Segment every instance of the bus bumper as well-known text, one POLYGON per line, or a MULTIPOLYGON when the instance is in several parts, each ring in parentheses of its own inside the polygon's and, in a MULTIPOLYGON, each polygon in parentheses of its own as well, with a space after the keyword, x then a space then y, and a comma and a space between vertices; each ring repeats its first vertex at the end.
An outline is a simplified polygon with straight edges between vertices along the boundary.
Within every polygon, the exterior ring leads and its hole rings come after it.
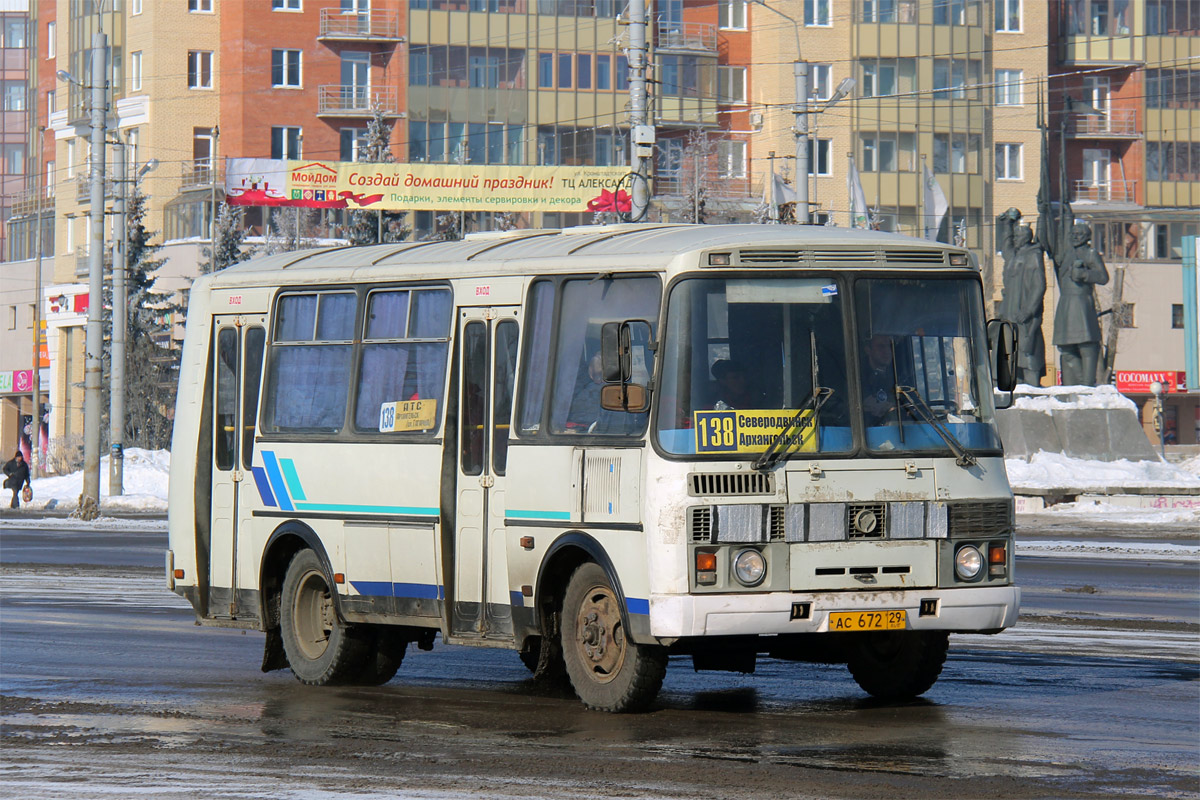
POLYGON ((651 634, 658 638, 805 633, 824 633, 829 631, 829 615, 833 612, 905 610, 908 630, 944 630, 962 632, 998 631, 1015 624, 1019 611, 1020 589, 1014 586, 943 589, 918 589, 897 591, 680 595, 653 595, 650 600, 651 634), (921 615, 922 601, 936 601, 934 613, 929 613, 930 602, 926 602, 926 615, 921 615))

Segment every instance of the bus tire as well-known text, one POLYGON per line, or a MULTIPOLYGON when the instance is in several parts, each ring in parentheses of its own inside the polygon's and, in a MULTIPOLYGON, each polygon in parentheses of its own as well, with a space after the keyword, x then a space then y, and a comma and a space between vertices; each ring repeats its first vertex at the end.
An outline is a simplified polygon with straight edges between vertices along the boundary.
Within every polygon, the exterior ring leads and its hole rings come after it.
POLYGON ((948 652, 948 633, 944 631, 882 631, 853 635, 848 667, 854 679, 862 689, 878 699, 890 701, 911 699, 921 695, 932 687, 941 673, 948 652))
POLYGON ((560 640, 556 638, 537 636, 530 636, 525 641, 523 648, 518 651, 521 661, 532 674, 532 678, 535 682, 552 684, 564 681, 567 676, 561 648, 560 640))
POLYGON ((373 632, 362 669, 353 683, 366 686, 377 686, 385 684, 394 677, 403 661, 408 643, 408 638, 382 627, 373 632))
POLYGON ((561 628, 561 646, 567 673, 578 697, 591 709, 619 713, 643 710, 654 700, 660 689, 666 672, 667 654, 664 647, 638 644, 628 639, 618 597, 603 569, 593 561, 579 566, 570 578, 564 597, 561 628))
POLYGON ((323 685, 353 683, 361 675, 369 654, 369 639, 359 631, 341 621, 337 615, 332 595, 332 590, 316 553, 309 548, 297 552, 288 567, 282 587, 280 613, 283 643, 289 666, 299 681, 311 685, 323 685))

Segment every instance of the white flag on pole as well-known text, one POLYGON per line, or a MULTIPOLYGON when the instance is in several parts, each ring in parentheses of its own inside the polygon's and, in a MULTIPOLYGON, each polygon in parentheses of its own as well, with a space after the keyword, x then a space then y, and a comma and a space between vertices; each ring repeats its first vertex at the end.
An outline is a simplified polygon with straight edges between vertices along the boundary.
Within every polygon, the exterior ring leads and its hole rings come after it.
POLYGON ((924 235, 927 239, 936 240, 944 217, 948 209, 948 203, 945 195, 928 165, 923 163, 923 195, 924 235))
POLYGON ((795 189, 787 184, 778 174, 771 172, 768 181, 764 182, 764 194, 763 203, 769 205, 773 200, 776 205, 781 205, 797 202, 797 195, 795 189), (772 184, 775 190, 772 196, 772 184))
POLYGON ((853 155, 850 155, 847 176, 847 183, 850 199, 850 227, 855 228, 870 228, 870 218, 860 177, 853 155))

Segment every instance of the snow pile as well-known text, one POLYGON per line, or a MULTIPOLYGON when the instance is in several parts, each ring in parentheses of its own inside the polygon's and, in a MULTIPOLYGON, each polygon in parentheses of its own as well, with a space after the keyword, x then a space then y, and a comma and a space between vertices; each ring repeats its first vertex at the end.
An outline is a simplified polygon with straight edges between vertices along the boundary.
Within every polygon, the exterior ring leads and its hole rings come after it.
POLYGON ((1200 487, 1200 474, 1163 461, 1134 461, 1122 460, 1107 462, 1073 458, 1060 453, 1037 451, 1027 463, 1022 459, 1006 459, 1005 464, 1009 479, 1014 491, 1028 490, 1067 489, 1085 491, 1103 491, 1110 488, 1152 487, 1167 490, 1171 489, 1200 487))
MULTIPOLYGON (((170 454, 167 450, 151 451, 138 448, 131 448, 125 451, 123 474, 123 495, 114 497, 109 495, 109 456, 101 459, 100 473, 102 513, 111 511, 153 513, 164 513, 167 508, 167 494, 170 454)), ((66 475, 36 479, 32 483, 34 499, 25 509, 69 511, 77 507, 83 484, 83 471, 66 475)))
POLYGON ((1073 409, 1127 409, 1136 413, 1137 409, 1136 404, 1117 391, 1115 387, 1107 385, 1093 387, 1069 386, 1035 387, 1027 385, 1018 386, 1014 396, 1013 408, 1037 411, 1049 414, 1058 411, 1073 409))
MULTIPOLYGON (((1135 559, 1149 561, 1189 562, 1200 558, 1200 546, 1168 542, 1104 541, 1046 540, 1019 540, 1016 546, 1016 555, 1040 557, 1049 556, 1124 559, 1135 559)), ((1162 522, 1164 516, 1160 511, 1149 515, 1143 512, 1144 522, 1162 522)), ((1195 512, 1180 512, 1190 519, 1195 512)), ((1112 510, 1118 507, 1108 506, 1112 510)), ((1120 509, 1127 512, 1131 509, 1120 509)))
MULTIPOLYGON (((1178 524, 1200 524, 1200 508, 1149 508, 1111 503, 1092 498, 1071 503, 1063 503, 1052 505, 1036 513, 1043 515, 1043 519, 1050 517, 1086 518, 1091 522, 1116 523, 1122 525, 1152 525, 1157 532, 1163 532, 1162 526, 1178 524)), ((1093 544, 1086 544, 1087 552, 1093 552, 1097 547, 1093 544)), ((1192 555, 1200 555, 1199 549, 1192 555)))
POLYGON ((1180 470, 1186 473, 1196 476, 1200 479, 1200 454, 1184 461, 1177 465, 1180 470))

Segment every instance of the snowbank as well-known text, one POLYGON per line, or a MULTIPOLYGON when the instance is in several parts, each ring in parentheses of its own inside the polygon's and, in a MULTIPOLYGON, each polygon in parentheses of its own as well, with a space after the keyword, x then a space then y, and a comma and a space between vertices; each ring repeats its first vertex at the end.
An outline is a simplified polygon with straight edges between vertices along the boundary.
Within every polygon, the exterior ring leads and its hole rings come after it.
POLYGON ((1117 391, 1115 387, 1107 385, 1093 387, 1071 386, 1036 387, 1021 384, 1014 392, 1014 400, 1012 408, 1039 411, 1049 414, 1058 411, 1073 409, 1127 409, 1136 413, 1137 405, 1117 391))
MULTIPOLYGON (((167 494, 170 454, 168 450, 150 451, 138 448, 131 448, 125 451, 123 478, 124 493, 120 496, 109 496, 109 456, 101 459, 100 476, 102 513, 115 511, 149 513, 165 513, 167 506, 167 494)), ((83 484, 83 472, 79 471, 68 475, 35 479, 32 484, 35 499, 25 507, 34 510, 72 510, 77 507, 83 484)))
POLYGON ((1135 461, 1121 460, 1108 462, 1073 458, 1060 453, 1039 451, 1027 462, 1022 459, 1005 459, 1005 465, 1013 491, 1067 489, 1085 491, 1101 491, 1111 488, 1131 488, 1140 487, 1164 489, 1200 488, 1200 473, 1161 461, 1135 461))

